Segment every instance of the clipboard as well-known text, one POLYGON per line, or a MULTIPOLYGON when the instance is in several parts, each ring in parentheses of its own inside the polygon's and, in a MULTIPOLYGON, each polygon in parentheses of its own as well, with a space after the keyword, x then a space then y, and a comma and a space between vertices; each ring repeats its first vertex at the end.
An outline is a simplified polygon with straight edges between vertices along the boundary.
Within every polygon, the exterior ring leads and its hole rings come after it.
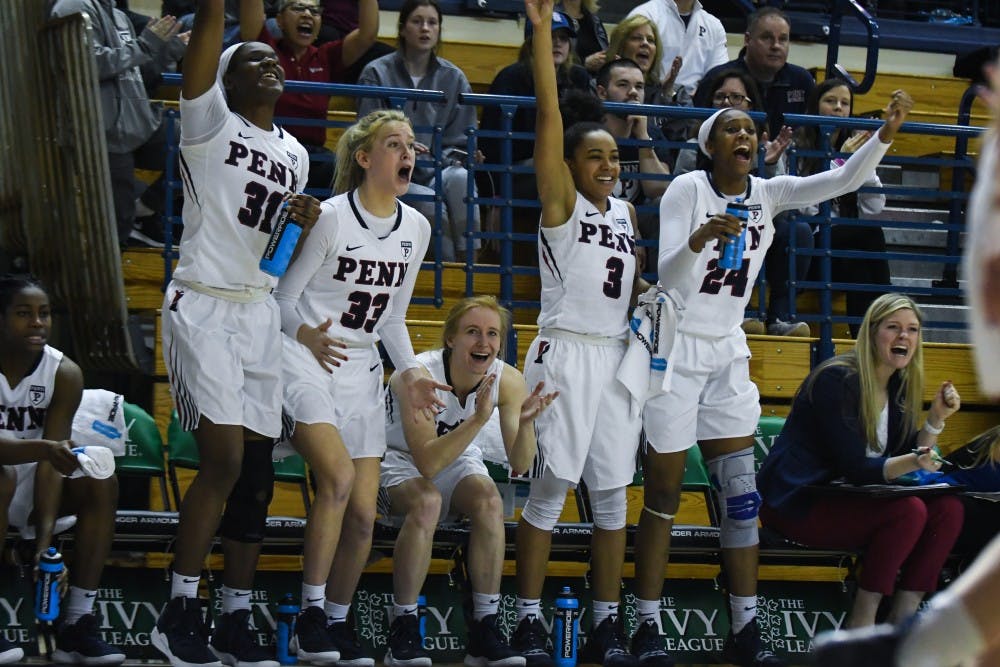
POLYGON ((811 484, 804 487, 811 493, 822 495, 840 495, 859 496, 875 498, 886 498, 916 496, 923 497, 930 497, 942 495, 958 494, 965 490, 964 486, 941 484, 917 485, 912 486, 891 484, 855 485, 846 483, 811 484))

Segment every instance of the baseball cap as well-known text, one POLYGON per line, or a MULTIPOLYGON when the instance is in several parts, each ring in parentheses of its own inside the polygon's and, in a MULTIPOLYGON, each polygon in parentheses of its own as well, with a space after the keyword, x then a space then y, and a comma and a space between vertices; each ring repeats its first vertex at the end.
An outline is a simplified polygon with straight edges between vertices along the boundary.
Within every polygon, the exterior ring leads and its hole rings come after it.
MULTIPOLYGON (((552 32, 559 30, 565 30, 569 32, 571 37, 576 37, 576 32, 571 21, 568 16, 561 12, 557 11, 553 11, 552 22, 552 32)), ((533 25, 530 20, 526 20, 524 36, 526 41, 533 33, 533 25)))

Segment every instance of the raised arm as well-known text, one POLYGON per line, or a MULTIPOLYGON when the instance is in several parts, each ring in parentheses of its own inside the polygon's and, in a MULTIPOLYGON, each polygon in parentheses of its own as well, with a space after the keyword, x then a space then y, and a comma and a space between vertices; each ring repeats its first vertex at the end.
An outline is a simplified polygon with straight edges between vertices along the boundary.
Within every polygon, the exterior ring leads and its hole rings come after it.
POLYGON ((379 24, 379 9, 377 0, 358 0, 358 26, 344 37, 342 51, 343 66, 349 67, 355 63, 361 56, 373 46, 378 36, 379 24))
POLYGON ((240 36, 242 41, 253 41, 257 40, 265 24, 266 19, 263 0, 240 0, 239 9, 239 14, 240 36))
POLYGON ((576 189, 570 172, 563 157, 564 148, 563 137, 564 130, 559 108, 555 66, 552 54, 552 24, 553 0, 525 0, 526 13, 533 26, 532 46, 533 50, 532 66, 536 100, 536 116, 534 162, 539 199, 542 205, 541 227, 556 227, 565 223, 573 212, 576 199, 576 189))
POLYGON ((191 100, 201 96, 215 84, 219 60, 222 49, 224 21, 225 21, 224 0, 201 0, 195 15, 194 24, 183 64, 183 72, 182 95, 184 99, 191 100))

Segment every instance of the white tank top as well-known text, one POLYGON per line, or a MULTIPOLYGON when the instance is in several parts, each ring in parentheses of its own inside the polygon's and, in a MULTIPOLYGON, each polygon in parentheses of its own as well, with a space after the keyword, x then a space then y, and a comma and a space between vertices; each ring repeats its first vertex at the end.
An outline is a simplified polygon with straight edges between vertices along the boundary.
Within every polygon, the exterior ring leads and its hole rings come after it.
POLYGON ((38 365, 14 387, 10 387, 7 377, 0 373, 0 433, 7 437, 22 439, 37 439, 43 437, 46 414, 55 390, 56 374, 63 357, 63 352, 49 346, 44 346, 38 365))

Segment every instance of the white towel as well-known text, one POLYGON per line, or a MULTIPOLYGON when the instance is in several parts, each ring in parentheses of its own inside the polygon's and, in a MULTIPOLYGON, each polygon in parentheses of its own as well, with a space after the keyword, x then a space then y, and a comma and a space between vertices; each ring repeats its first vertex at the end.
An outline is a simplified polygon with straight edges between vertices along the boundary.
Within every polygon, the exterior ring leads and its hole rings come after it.
POLYGON ((97 479, 105 479, 111 477, 115 470, 115 461, 113 452, 108 447, 96 446, 84 446, 71 449, 78 458, 79 467, 67 477, 74 478, 87 476, 97 479))
POLYGON ((72 430, 72 439, 75 444, 82 446, 98 446, 110 449, 114 456, 123 456, 126 451, 125 447, 127 432, 124 413, 124 401, 121 395, 102 389, 85 389, 78 409, 73 419, 72 430))
POLYGON ((670 390, 673 368, 668 359, 674 342, 677 326, 684 303, 676 289, 664 290, 657 284, 640 296, 630 322, 629 345, 616 376, 632 395, 631 408, 633 417, 639 413, 648 399, 670 390))

